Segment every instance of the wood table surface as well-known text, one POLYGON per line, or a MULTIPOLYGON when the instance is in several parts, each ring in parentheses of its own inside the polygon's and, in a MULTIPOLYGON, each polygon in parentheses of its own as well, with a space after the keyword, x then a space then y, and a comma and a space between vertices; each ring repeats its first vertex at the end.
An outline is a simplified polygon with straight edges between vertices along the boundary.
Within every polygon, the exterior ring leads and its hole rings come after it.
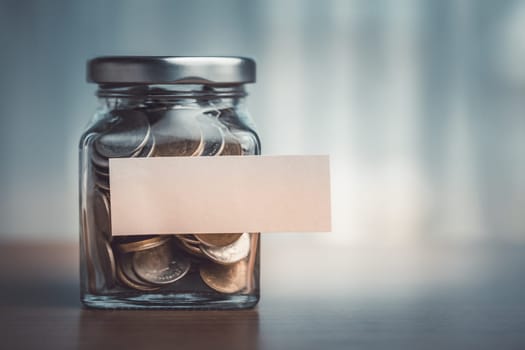
POLYGON ((79 302, 78 261, 77 245, 72 243, 3 242, 0 246, 0 349, 318 349, 525 349, 525 247, 521 245, 481 244, 462 245, 427 243, 415 246, 354 246, 346 244, 325 244, 319 239, 272 239, 262 245, 261 300, 256 309, 236 311, 107 311, 84 309, 79 302))

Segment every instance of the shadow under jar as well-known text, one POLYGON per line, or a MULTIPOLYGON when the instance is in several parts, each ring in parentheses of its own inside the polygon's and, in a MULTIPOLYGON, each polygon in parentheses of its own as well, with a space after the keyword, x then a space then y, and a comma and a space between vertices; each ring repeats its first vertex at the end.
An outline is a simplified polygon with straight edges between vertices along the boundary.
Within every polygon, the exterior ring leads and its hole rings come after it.
MULTIPOLYGON (((235 57, 128 57, 100 57, 88 61, 88 81, 98 83, 99 108, 80 139, 80 268, 81 300, 85 306, 97 308, 116 308, 233 309, 254 307, 259 299, 259 233, 245 232, 217 234, 188 233, 167 235, 113 236, 111 232, 111 191, 109 179, 109 158, 161 157, 210 157, 256 155, 260 154, 260 142, 253 123, 245 108, 244 102, 246 94, 244 84, 255 82, 255 63, 251 59, 235 57)), ((175 182, 172 186, 184 186, 175 182)))

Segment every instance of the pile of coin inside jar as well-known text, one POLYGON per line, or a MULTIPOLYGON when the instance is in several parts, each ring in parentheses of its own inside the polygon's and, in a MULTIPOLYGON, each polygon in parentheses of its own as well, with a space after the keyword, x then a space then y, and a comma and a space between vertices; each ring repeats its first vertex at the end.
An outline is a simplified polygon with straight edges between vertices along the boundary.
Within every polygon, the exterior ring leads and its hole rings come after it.
POLYGON ((125 236, 111 236, 109 158, 181 156, 206 156, 243 155, 245 152, 238 136, 231 132, 227 126, 228 116, 236 112, 231 109, 217 109, 206 113, 198 109, 142 108, 112 110, 111 122, 95 128, 92 151, 89 160, 93 183, 88 199, 93 220, 88 220, 84 212, 83 219, 88 259, 88 280, 92 291, 96 290, 97 271, 101 271, 104 289, 110 290, 116 286, 142 292, 154 292, 162 289, 179 291, 194 290, 200 283, 201 289, 221 293, 238 293, 252 289, 259 233, 198 234, 194 233, 167 235, 125 236))

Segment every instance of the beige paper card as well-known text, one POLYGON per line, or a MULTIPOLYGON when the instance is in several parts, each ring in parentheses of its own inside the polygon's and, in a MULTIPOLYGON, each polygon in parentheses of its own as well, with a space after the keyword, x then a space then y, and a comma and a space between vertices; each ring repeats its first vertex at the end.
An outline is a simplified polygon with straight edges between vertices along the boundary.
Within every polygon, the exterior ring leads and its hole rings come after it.
POLYGON ((174 157, 110 159, 111 217, 113 235, 196 233, 275 232, 326 232, 331 230, 329 156, 222 156, 218 157, 174 157))

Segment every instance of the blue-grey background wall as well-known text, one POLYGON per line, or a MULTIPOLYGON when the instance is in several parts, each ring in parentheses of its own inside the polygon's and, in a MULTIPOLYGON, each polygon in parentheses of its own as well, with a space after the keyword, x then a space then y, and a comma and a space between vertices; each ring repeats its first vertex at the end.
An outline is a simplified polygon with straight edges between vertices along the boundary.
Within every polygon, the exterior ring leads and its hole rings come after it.
POLYGON ((320 1, 190 1, 130 0, 126 1, 0 0, 0 238, 76 240, 78 231, 77 142, 96 105, 95 86, 85 83, 85 61, 93 56, 113 54, 170 55, 240 55, 254 57, 258 64, 258 83, 250 87, 249 107, 259 127, 265 154, 331 154, 332 162, 334 232, 327 239, 332 242, 418 241, 423 239, 525 241, 525 28, 525 1, 429 1, 407 0, 377 1, 362 0, 320 1))

